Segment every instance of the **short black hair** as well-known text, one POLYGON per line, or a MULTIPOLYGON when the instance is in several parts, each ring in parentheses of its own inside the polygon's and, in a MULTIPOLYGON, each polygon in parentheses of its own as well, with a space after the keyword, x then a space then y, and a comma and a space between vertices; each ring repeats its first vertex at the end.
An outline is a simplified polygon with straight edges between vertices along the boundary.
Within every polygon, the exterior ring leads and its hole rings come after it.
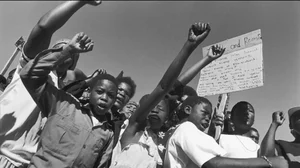
POLYGON ((187 85, 185 87, 184 85, 183 91, 183 95, 192 96, 198 96, 196 90, 191 87, 187 85))
POLYGON ((118 85, 118 83, 116 79, 112 75, 108 74, 101 74, 97 75, 94 79, 93 77, 90 87, 93 88, 98 81, 101 80, 106 79, 110 81, 115 84, 116 88, 118 85))
POLYGON ((131 88, 131 92, 130 99, 135 95, 137 85, 136 87, 136 85, 132 78, 127 76, 125 77, 121 76, 123 77, 118 77, 117 79, 119 83, 120 85, 120 83, 124 83, 128 84, 131 88))
POLYGON ((241 101, 237 103, 233 106, 233 107, 231 111, 231 119, 233 118, 236 112, 245 111, 248 109, 248 106, 251 106, 254 111, 254 108, 249 102, 245 101, 241 101))
POLYGON ((202 104, 200 103, 206 104, 212 106, 212 103, 207 99, 203 97, 197 96, 190 96, 184 101, 183 102, 179 110, 177 115, 178 115, 179 120, 181 120, 189 116, 185 113, 184 109, 186 106, 190 106, 193 107, 198 104, 202 104))

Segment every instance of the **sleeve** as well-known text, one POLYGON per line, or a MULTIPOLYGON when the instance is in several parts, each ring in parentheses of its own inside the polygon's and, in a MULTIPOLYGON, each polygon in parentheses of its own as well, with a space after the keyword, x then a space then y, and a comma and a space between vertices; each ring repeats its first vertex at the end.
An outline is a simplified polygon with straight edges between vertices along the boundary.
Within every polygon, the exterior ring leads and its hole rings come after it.
POLYGON ((69 84, 62 89, 63 90, 71 94, 77 98, 78 100, 83 94, 83 93, 88 87, 87 82, 86 84, 85 80, 79 80, 77 81, 76 81, 72 83, 69 84))
POLYGON ((56 108, 60 108, 62 102, 59 100, 67 97, 66 93, 58 89, 54 86, 48 83, 47 84, 48 74, 53 70, 62 62, 71 55, 71 48, 67 47, 65 49, 47 50, 42 52, 34 59, 29 61, 21 71, 20 73, 20 77, 23 83, 27 90, 30 94, 33 99, 37 104, 41 110, 45 115, 49 115, 50 111, 56 111, 55 107, 56 108))
POLYGON ((113 147, 113 141, 114 137, 113 134, 106 146, 104 150, 103 148, 103 152, 99 158, 95 166, 93 167, 100 168, 108 168, 110 165, 112 155, 113 147))
POLYGON ((205 163, 211 159, 218 156, 224 156, 227 152, 219 146, 212 137, 209 136, 197 129, 197 128, 194 124, 190 122, 187 122, 182 124, 179 128, 177 138, 175 142, 196 165, 200 167, 205 163))

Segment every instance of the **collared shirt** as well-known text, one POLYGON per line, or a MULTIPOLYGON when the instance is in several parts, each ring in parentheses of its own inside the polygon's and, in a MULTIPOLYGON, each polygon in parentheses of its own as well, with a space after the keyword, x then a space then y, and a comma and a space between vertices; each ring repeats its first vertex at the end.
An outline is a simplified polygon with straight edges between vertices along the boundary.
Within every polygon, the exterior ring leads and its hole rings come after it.
MULTIPOLYGON (((157 145, 157 135, 150 130, 152 129, 147 128, 143 131, 137 132, 132 143, 123 148, 120 152, 115 155, 112 163, 111 164, 110 168, 156 168, 158 164, 159 165, 162 165, 162 160, 159 155, 157 145)), ((121 149, 120 144, 120 143, 115 147, 121 149)))
POLYGON ((258 150, 260 149, 260 145, 256 144, 251 138, 245 136, 237 135, 233 135, 221 134, 220 138, 219 143, 222 148, 226 150, 227 154, 226 153, 226 157, 233 158, 257 158, 258 156, 258 150))
POLYGON ((198 129, 192 122, 186 121, 178 126, 168 141, 167 146, 167 150, 165 155, 164 164, 164 168, 201 168, 203 164, 204 164, 211 159, 217 156, 224 156, 227 152, 219 146, 213 138, 198 129))
POLYGON ((56 167, 63 168, 67 167, 78 168, 106 167, 108 159, 111 156, 113 140, 113 133, 111 125, 106 120, 105 116, 103 116, 102 121, 94 120, 90 110, 87 105, 83 107, 79 101, 70 94, 58 89, 52 85, 46 82, 46 76, 71 54, 71 49, 67 47, 64 49, 58 49, 54 52, 45 52, 41 53, 32 61, 28 62, 21 72, 21 78, 28 91, 41 110, 48 118, 41 135, 40 147, 37 152, 32 158, 30 168, 36 167, 40 168, 41 167, 45 168, 49 167, 58 168, 56 167))

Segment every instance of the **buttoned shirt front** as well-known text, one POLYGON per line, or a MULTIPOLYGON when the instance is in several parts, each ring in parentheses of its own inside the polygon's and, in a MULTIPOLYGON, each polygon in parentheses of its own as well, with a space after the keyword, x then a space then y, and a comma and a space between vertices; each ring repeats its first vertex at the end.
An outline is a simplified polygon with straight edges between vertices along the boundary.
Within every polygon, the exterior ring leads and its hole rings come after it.
POLYGON ((50 52, 46 52, 42 53, 24 67, 20 75, 22 80, 28 91, 36 102, 43 113, 48 119, 42 132, 41 137, 40 146, 37 152, 32 158, 30 168, 36 167, 41 168, 39 167, 47 168, 45 167, 62 168, 66 167, 79 168, 106 167, 110 156, 111 156, 113 141, 113 133, 111 125, 107 121, 104 115, 100 120, 94 118, 89 107, 90 106, 82 106, 80 102, 70 94, 58 89, 52 85, 46 82, 45 78, 51 70, 52 70, 70 54, 70 48, 69 48, 62 50, 62 49, 50 52))

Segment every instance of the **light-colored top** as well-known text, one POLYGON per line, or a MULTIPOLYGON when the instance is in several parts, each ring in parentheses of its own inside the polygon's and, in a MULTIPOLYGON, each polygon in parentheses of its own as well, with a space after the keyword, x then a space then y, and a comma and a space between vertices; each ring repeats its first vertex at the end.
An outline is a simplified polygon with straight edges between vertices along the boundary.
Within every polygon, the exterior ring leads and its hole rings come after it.
POLYGON ((257 158, 258 155, 257 154, 260 147, 260 145, 256 144, 251 138, 243 136, 237 135, 228 135, 222 134, 220 137, 219 143, 221 147, 225 149, 227 153, 226 156, 226 157, 233 158, 257 158))
POLYGON ((120 140, 123 134, 129 123, 129 121, 130 120, 126 119, 121 127, 119 138, 116 145, 113 150, 111 161, 111 163, 115 163, 117 157, 122 151, 121 147, 120 140))
POLYGON ((192 122, 186 121, 178 126, 178 127, 168 141, 167 146, 167 150, 165 155, 164 164, 164 168, 199 168, 208 161, 213 158, 217 156, 224 156, 227 152, 219 146, 213 138, 198 129, 192 122))
POLYGON ((145 131, 138 132, 134 138, 133 142, 127 146, 122 149, 120 153, 116 155, 114 160, 111 164, 111 168, 156 168, 157 165, 162 165, 162 160, 159 155, 157 145, 157 135, 151 131, 152 130, 146 128, 145 131))
MULTIPOLYGON (((29 164, 32 156, 36 153, 38 145, 40 138, 40 134, 43 127, 46 121, 46 117, 42 115, 34 100, 32 98, 23 84, 19 74, 22 68, 21 63, 25 63, 22 56, 20 62, 16 70, 11 83, 7 87, 0 97, 0 148, 1 154, 5 156, 17 167, 23 164, 29 164)), ((50 73, 48 80, 50 82, 57 87, 58 85, 58 80, 56 76, 52 73, 50 73)))

